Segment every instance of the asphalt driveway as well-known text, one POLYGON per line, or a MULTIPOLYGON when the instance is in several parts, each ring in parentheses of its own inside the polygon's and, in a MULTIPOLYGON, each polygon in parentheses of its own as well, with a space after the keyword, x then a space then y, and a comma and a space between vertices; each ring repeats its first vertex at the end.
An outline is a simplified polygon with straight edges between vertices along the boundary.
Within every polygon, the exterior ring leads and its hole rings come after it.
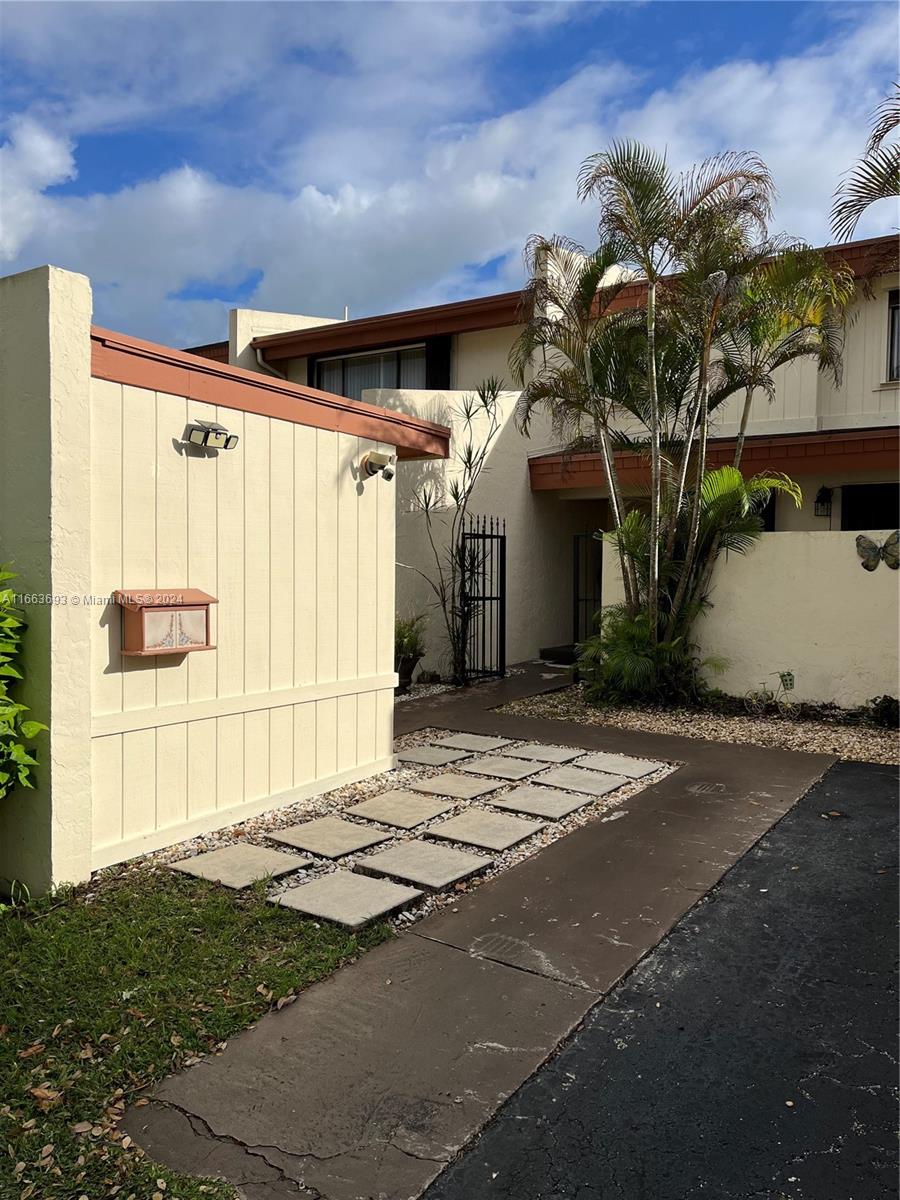
POLYGON ((889 767, 841 762, 776 825, 589 1016, 560 1052, 520 1089, 477 1140, 428 1190, 425 1200, 752 1200, 883 1200, 897 1195, 896 1052, 897 771, 889 767))

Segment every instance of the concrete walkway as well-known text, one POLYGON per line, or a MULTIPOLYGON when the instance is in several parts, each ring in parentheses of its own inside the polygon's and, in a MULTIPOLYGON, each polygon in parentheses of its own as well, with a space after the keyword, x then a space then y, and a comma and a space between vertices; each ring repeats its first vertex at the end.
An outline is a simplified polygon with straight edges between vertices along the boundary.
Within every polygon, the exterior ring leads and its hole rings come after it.
POLYGON ((684 762, 681 769, 629 800, 615 818, 587 824, 415 926, 411 932, 371 952, 232 1042, 224 1054, 163 1082, 150 1106, 134 1110, 126 1118, 127 1131, 156 1159, 185 1171, 225 1176, 251 1200, 296 1196, 298 1183, 327 1200, 404 1200, 419 1196, 502 1105, 544 1062, 606 992, 617 983, 830 766, 829 757, 501 716, 487 706, 566 682, 566 677, 535 666, 527 673, 465 693, 397 706, 397 731, 428 726, 684 762))
POLYGON ((709 1197, 719 1200, 886 1200, 897 1195, 896 1098, 896 1024, 897 770, 886 766, 840 762, 592 1013, 562 1051, 524 1086, 471 1148, 429 1190, 426 1200, 622 1200, 709 1197))

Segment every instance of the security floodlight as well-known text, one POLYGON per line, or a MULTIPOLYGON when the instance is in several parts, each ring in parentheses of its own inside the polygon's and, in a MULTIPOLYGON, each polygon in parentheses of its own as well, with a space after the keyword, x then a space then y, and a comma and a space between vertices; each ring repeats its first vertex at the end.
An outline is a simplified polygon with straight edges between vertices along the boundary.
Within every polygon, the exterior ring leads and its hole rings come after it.
POLYGON ((369 451, 362 458, 360 464, 361 471, 368 477, 373 477, 380 473, 386 481, 390 481, 395 475, 394 456, 374 451, 369 451))
POLYGON ((221 449, 228 450, 235 448, 239 441, 238 435, 230 434, 225 427, 211 422, 198 422, 187 427, 186 438, 189 444, 217 450, 221 449))

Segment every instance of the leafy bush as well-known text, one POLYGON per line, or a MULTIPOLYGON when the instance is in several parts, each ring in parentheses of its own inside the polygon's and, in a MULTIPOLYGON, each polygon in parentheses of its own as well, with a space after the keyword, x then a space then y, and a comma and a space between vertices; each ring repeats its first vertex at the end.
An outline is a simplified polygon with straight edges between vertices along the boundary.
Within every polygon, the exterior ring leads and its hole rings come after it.
POLYGON ((866 715, 875 724, 887 728, 900 728, 900 700, 896 697, 886 694, 870 699, 866 706, 866 715))
POLYGON ((599 632, 578 647, 578 672, 587 685, 587 695, 590 700, 605 702, 638 699, 670 702, 695 703, 706 696, 709 689, 702 672, 708 670, 720 673, 726 666, 725 660, 715 657, 700 659, 695 644, 678 637, 668 641, 654 641, 649 617, 645 612, 631 617, 624 606, 612 606, 601 613, 599 632))
POLYGON ((8 690, 24 677, 19 663, 26 625, 22 611, 15 606, 15 592, 7 584, 16 577, 5 564, 0 566, 0 800, 18 786, 33 788, 32 768, 37 765, 34 748, 27 744, 48 727, 37 721, 24 719, 28 708, 11 697, 8 690))
POLYGON ((397 617, 395 621, 395 660, 406 658, 418 659, 424 656, 426 649, 422 627, 424 619, 422 615, 409 618, 403 618, 397 617))

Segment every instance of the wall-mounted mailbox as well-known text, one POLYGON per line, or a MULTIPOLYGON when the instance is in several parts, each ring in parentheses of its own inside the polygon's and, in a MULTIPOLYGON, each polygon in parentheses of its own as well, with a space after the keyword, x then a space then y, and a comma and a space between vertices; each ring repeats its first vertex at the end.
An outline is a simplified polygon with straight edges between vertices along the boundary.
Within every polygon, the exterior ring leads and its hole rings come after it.
POLYGON ((210 626, 209 605, 217 602, 216 598, 197 589, 143 590, 117 590, 113 597, 123 611, 122 630, 122 653, 127 656, 152 656, 184 653, 215 648, 210 642, 210 626))

